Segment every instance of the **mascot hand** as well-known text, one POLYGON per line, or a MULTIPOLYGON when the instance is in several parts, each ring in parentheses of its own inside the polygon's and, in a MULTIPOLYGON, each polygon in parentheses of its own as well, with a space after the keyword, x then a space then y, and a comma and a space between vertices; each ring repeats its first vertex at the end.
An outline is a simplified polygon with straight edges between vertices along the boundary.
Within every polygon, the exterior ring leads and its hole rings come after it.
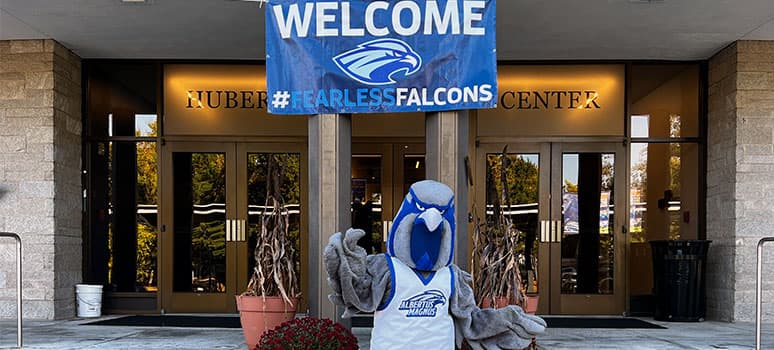
POLYGON ((471 349, 476 350, 500 350, 504 349, 511 350, 516 350, 527 349, 531 343, 531 339, 525 339, 515 335, 511 332, 505 332, 492 337, 476 341, 466 340, 471 349))
POLYGON ((366 258, 367 254, 364 248, 357 245, 357 241, 366 234, 364 231, 359 229, 348 229, 343 236, 341 233, 336 233, 330 237, 329 242, 323 252, 325 265, 328 276, 328 282, 334 292, 329 298, 333 302, 338 305, 345 305, 347 304, 342 295, 342 285, 351 287, 356 284, 354 280, 366 274, 366 258))
POLYGON ((538 316, 534 315, 526 314, 521 307, 512 305, 507 307, 506 317, 511 322, 511 330, 523 338, 531 338, 538 334, 542 334, 545 330, 546 326, 546 322, 538 316))
POLYGON ((475 341, 467 340, 474 350, 484 349, 488 350, 511 349, 523 349, 530 345, 532 338, 539 334, 543 333, 546 327, 545 321, 538 316, 526 314, 521 307, 512 305, 498 310, 504 319, 510 324, 508 330, 495 336, 475 341))

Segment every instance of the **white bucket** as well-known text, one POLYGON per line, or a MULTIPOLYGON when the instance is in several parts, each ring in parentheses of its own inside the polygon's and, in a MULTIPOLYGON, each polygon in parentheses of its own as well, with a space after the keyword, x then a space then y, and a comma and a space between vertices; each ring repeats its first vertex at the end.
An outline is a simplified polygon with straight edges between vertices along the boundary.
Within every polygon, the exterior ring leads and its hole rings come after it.
POLYGON ((77 314, 78 317, 98 317, 101 315, 102 285, 96 285, 76 284, 77 314))

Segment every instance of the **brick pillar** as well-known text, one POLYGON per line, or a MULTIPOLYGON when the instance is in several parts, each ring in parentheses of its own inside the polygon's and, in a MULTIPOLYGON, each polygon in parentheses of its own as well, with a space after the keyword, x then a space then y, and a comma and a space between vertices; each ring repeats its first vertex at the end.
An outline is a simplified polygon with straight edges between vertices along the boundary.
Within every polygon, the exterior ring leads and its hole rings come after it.
POLYGON ((350 198, 351 197, 351 115, 321 114, 308 116, 309 138, 309 246, 309 316, 328 318, 338 321, 347 322, 340 317, 343 312, 328 300, 328 296, 332 291, 327 282, 327 274, 322 259, 323 251, 330 237, 336 232, 343 232, 351 226, 350 198))
MULTIPOLYGON (((45 319, 74 317, 74 284, 81 281, 82 262, 81 239, 81 66, 79 57, 52 40, 21 40, 17 41, 0 41, 0 193, 0 230, 18 233, 22 237, 24 253, 23 293, 25 318, 45 319)), ((15 278, 13 245, 3 241, 0 245, 0 318, 15 318, 15 278)))
POLYGON ((442 182, 451 188, 455 194, 456 237, 455 244, 454 263, 466 270, 469 268, 467 221, 468 213, 468 190, 464 159, 468 154, 468 146, 469 120, 467 111, 446 111, 446 112, 426 113, 426 178, 442 182))
MULTIPOLYGON (((713 57, 709 64, 708 162, 707 185, 707 239, 713 240, 708 259, 708 318, 727 321, 754 321, 756 244, 761 237, 774 236, 774 155, 774 41, 740 41, 731 45, 713 57)), ((774 300, 774 262, 764 265, 764 282, 764 300, 774 300)), ((773 319, 772 308, 764 308, 764 319, 773 319)), ((770 253, 767 260, 773 260, 770 253)))

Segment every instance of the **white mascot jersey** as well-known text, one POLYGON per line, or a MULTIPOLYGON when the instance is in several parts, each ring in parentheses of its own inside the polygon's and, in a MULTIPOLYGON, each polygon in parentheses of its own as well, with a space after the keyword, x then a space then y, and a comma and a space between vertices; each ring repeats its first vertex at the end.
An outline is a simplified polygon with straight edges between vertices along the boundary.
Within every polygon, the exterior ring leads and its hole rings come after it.
POLYGON ((427 350, 436 349, 454 349, 455 344, 454 340, 455 336, 453 320, 449 311, 450 298, 454 291, 454 278, 451 267, 445 267, 433 273, 426 278, 418 274, 398 259, 394 259, 385 254, 391 272, 391 287, 390 294, 384 305, 379 307, 374 316, 374 326, 370 345, 372 350, 417 349, 427 350))

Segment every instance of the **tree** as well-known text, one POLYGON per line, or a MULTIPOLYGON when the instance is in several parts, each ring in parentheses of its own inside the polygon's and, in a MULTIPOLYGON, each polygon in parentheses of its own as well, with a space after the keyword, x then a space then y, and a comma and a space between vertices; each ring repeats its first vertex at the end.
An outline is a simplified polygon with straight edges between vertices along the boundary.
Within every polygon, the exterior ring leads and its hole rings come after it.
MULTIPOLYGON (((140 214, 138 209, 137 220, 137 230, 136 285, 153 290, 157 284, 156 278, 157 272, 157 214, 140 214)), ((136 146, 137 162, 137 205, 149 205, 154 208, 158 208, 158 154, 155 142, 138 142, 136 146)), ((158 124, 154 121, 148 125, 155 134, 158 124)))

